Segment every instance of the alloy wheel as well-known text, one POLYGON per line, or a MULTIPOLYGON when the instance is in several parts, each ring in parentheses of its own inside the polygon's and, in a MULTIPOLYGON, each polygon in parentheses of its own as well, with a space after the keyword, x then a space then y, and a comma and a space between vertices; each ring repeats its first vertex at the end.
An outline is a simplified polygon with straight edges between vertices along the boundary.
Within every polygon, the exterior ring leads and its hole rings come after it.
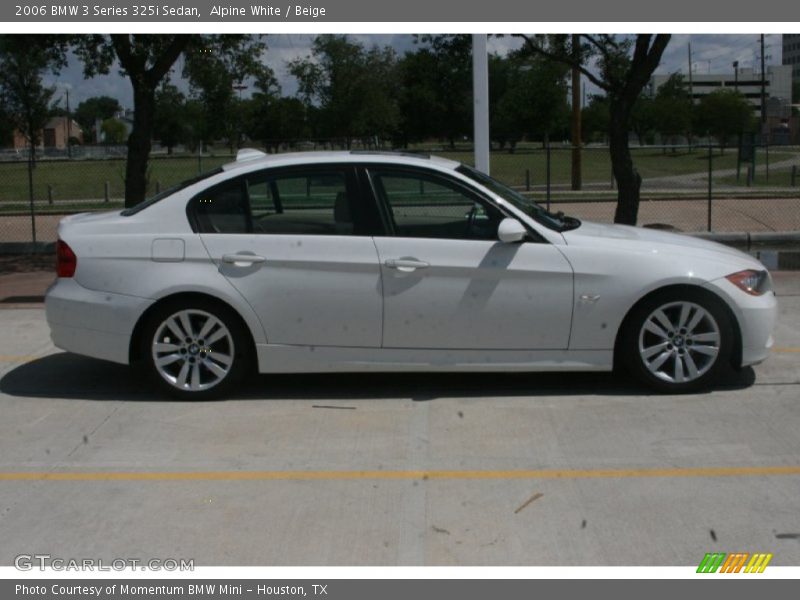
POLYGON ((721 338, 719 325, 709 311, 698 304, 686 301, 678 301, 664 304, 652 312, 644 321, 639 333, 638 348, 640 359, 648 371, 657 378, 670 383, 688 383, 697 380, 710 370, 715 363, 720 352, 721 338))
POLYGON ((235 352, 233 337, 227 326, 219 318, 208 312, 195 309, 177 311, 165 319, 156 329, 151 348, 153 363, 159 375, 170 384, 180 390, 194 392, 210 389, 225 379, 233 367, 235 352))

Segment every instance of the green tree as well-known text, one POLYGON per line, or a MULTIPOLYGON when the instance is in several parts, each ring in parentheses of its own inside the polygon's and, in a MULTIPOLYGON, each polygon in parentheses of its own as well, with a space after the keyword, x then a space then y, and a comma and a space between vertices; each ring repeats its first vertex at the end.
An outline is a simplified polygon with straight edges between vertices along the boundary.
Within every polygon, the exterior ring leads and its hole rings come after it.
POLYGON ((671 36, 667 34, 639 34, 635 36, 589 35, 578 35, 579 47, 572 48, 572 35, 533 36, 519 34, 525 41, 525 46, 529 51, 578 69, 593 83, 605 92, 609 103, 609 148, 614 176, 618 185, 618 196, 614 222, 635 225, 637 220, 642 179, 633 162, 629 145, 629 134, 632 128, 631 122, 635 105, 658 65, 671 36))
MULTIPOLYGON (((502 95, 496 102, 492 116, 492 124, 513 144, 524 136, 534 139, 541 139, 544 144, 548 144, 551 134, 558 132, 564 133, 568 124, 569 108, 566 99, 567 92, 566 79, 567 69, 561 64, 546 60, 536 55, 524 54, 513 54, 503 60, 504 66, 501 72, 505 77, 502 95)), ((494 71, 499 72, 499 67, 495 66, 494 71)))
POLYGON ((156 93, 155 102, 156 107, 153 131, 155 138, 159 140, 162 146, 166 147, 168 154, 172 154, 174 146, 185 142, 189 140, 186 107, 186 97, 177 87, 164 81, 156 93))
MULTIPOLYGON (((244 35, 152 34, 113 34, 109 36, 99 35, 74 36, 75 53, 83 60, 85 76, 90 77, 100 73, 108 73, 116 61, 130 81, 133 89, 134 111, 133 127, 128 139, 128 150, 125 179, 125 204, 130 207, 145 199, 147 187, 148 163, 155 123, 156 107, 156 91, 167 76, 180 56, 184 56, 184 65, 192 84, 202 87, 204 82, 195 81, 198 72, 205 72, 202 67, 196 67, 199 63, 208 64, 220 61, 229 67, 233 78, 239 81, 252 74, 248 68, 260 65, 259 58, 267 46, 257 37, 244 35)), ((222 119, 225 115, 217 114, 214 119, 222 119)))
POLYGON ((397 61, 394 51, 390 47, 365 49, 361 44, 351 41, 345 35, 322 35, 314 39, 311 55, 291 62, 288 69, 298 82, 300 96, 315 115, 315 130, 318 136, 342 138, 347 149, 351 147, 353 138, 371 136, 386 137, 395 134, 399 120, 397 97, 396 69, 397 61))
MULTIPOLYGON (((444 136, 442 125, 442 118, 446 110, 443 98, 439 92, 436 72, 438 59, 429 48, 421 48, 407 53, 400 60, 398 66, 398 79, 401 83, 398 101, 399 108, 398 145, 405 147, 412 142, 419 142, 434 136, 444 136)), ((490 85, 490 95, 493 90, 490 85)))
POLYGON ((645 94, 641 94, 635 103, 632 111, 630 120, 631 124, 631 130, 636 134, 640 147, 648 143, 652 143, 652 139, 656 126, 655 110, 653 98, 645 94))
POLYGON ((696 131, 705 132, 716 138, 723 151, 732 137, 755 129, 756 121, 752 106, 740 92, 726 88, 722 88, 703 96, 697 106, 696 115, 696 131))
POLYGON ((654 98, 653 105, 655 128, 662 137, 662 141, 668 141, 674 144, 679 137, 689 137, 692 126, 693 104, 689 96, 688 88, 682 75, 674 72, 657 90, 654 98))
POLYGON ((124 123, 117 119, 112 117, 103 121, 101 125, 101 131, 103 135, 104 142, 108 144, 124 144, 127 133, 127 129, 124 123))
POLYGON ((0 100, 12 128, 18 130, 28 142, 31 167, 35 162, 36 149, 42 142, 41 136, 43 128, 50 116, 51 109, 50 105, 56 88, 45 86, 42 79, 46 73, 56 74, 65 66, 66 40, 56 36, 36 36, 2 35, 0 39, 0 100))
POLYGON ((88 133, 93 131, 98 120, 103 121, 112 117, 123 109, 117 99, 107 96, 91 97, 79 103, 72 116, 85 132, 88 133))
POLYGON ((457 35, 422 35, 415 38, 425 56, 424 60, 431 69, 424 81, 429 85, 433 103, 408 108, 415 110, 431 110, 435 128, 428 133, 446 139, 453 148, 456 139, 471 135, 473 110, 472 103, 472 43, 470 35, 461 34, 457 35))
POLYGON ((583 141, 587 143, 596 142, 606 143, 610 118, 609 105, 607 97, 603 95, 591 95, 588 103, 582 110, 582 129, 583 141))

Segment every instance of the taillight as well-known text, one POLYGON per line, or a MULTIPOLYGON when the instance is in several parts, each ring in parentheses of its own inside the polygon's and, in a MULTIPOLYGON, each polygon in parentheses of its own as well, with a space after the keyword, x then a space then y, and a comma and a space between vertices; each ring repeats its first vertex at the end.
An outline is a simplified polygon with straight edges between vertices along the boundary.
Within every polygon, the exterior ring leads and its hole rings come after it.
POLYGON ((77 258, 75 254, 68 244, 61 240, 58 240, 56 244, 56 270, 58 278, 68 278, 73 277, 77 266, 77 258))

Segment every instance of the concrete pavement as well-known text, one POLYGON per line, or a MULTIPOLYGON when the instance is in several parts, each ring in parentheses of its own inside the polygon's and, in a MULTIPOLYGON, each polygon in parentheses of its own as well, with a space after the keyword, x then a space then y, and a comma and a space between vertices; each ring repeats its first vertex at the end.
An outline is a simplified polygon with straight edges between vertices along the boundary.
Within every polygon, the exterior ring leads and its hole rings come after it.
POLYGON ((776 273, 781 308, 776 352, 761 366, 732 375, 721 388, 702 395, 656 396, 612 375, 381 375, 275 376, 254 378, 230 401, 186 404, 157 398, 136 373, 124 367, 58 352, 50 344, 41 309, 0 310, 0 564, 10 565, 17 554, 46 553, 61 557, 194 558, 197 565, 660 565, 696 565, 707 551, 772 552, 774 566, 800 563, 800 275, 776 273))

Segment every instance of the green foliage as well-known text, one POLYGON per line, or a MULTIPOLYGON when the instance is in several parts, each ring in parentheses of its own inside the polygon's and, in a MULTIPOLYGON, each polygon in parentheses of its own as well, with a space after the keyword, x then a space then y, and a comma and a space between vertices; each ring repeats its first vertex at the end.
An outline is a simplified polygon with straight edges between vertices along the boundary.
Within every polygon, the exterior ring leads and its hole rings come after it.
POLYGON ((523 136, 532 139, 548 140, 551 134, 558 133, 565 137, 569 122, 570 108, 566 101, 567 93, 566 77, 569 70, 564 65, 526 54, 515 53, 504 59, 495 58, 492 62, 495 66, 492 70, 495 78, 490 80, 490 88, 498 82, 501 94, 493 104, 491 114, 492 126, 498 128, 493 137, 502 143, 506 139, 513 145, 523 136), (502 69, 497 63, 502 60, 502 69))
POLYGON ((582 130, 583 140, 585 143, 600 142, 605 142, 608 134, 610 114, 608 98, 603 95, 591 95, 587 106, 582 109, 582 130))
POLYGON ((689 137, 692 128, 693 108, 688 89, 681 74, 675 72, 657 90, 653 104, 655 128, 661 135, 664 142, 675 142, 674 138, 681 136, 689 137))
POLYGON ((88 134, 93 131, 97 120, 103 121, 112 117, 122 109, 117 99, 107 96, 98 96, 89 98, 78 104, 73 113, 73 117, 87 135, 87 140, 89 139, 88 134))
POLYGON ((169 154, 174 146, 186 142, 190 139, 186 108, 186 96, 175 86, 164 82, 155 94, 155 117, 153 131, 155 138, 159 140, 162 146, 167 147, 169 154))
POLYGON ((123 144, 126 140, 127 130, 124 124, 119 120, 115 118, 110 118, 102 121, 101 129, 105 143, 110 144, 123 144))
POLYGON ((724 147, 729 143, 732 137, 742 133, 754 131, 756 124, 753 107, 740 92, 726 88, 713 91, 702 98, 696 108, 695 129, 700 132, 705 132, 715 137, 720 145, 724 147))
POLYGON ((0 40, 0 101, 7 119, 7 126, 18 130, 24 135, 33 151, 41 142, 41 132, 50 116, 50 104, 56 89, 43 85, 42 76, 48 72, 57 73, 65 65, 66 41, 59 36, 35 36, 1 35, 0 40))
POLYGON ((343 138, 349 147, 352 138, 371 136, 385 137, 393 135, 399 122, 397 75, 397 60, 393 49, 374 47, 367 49, 343 35, 321 35, 314 39, 311 56, 289 62, 289 69, 298 81, 300 96, 308 109, 314 129, 318 136, 343 138))

